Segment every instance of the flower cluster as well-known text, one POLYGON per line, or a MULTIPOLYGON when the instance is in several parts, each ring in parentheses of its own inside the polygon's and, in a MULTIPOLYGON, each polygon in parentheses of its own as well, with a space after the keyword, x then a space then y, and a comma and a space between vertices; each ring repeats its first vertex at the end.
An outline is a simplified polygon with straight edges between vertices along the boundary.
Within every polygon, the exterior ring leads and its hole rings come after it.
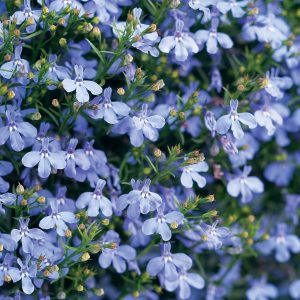
POLYGON ((145 0, 0 0, 0 299, 123 299, 127 300, 190 299, 220 300, 224 299, 300 299, 299 236, 300 184, 300 30, 299 23, 300 9, 294 0, 145 0))

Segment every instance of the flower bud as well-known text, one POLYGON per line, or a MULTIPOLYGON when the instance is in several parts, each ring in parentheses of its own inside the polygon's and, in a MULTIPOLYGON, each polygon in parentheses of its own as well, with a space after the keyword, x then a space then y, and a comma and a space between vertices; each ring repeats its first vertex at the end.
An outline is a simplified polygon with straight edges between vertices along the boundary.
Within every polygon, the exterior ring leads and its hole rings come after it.
POLYGON ((19 37, 20 35, 20 30, 19 29, 15 29, 13 32, 15 37, 19 37))
POLYGON ((22 205, 23 207, 28 205, 28 203, 27 199, 22 199, 20 203, 21 207, 22 205))
POLYGON ((94 254, 95 254, 101 251, 101 245, 99 244, 92 244, 89 248, 90 252, 94 254))
POLYGON ((105 218, 106 219, 101 220, 101 224, 105 226, 108 226, 110 222, 109 219, 105 218))
POLYGON ((58 107, 60 106, 59 100, 56 98, 52 99, 52 103, 51 101, 52 106, 57 108, 58 107))
POLYGON ((80 230, 84 230, 85 228, 85 224, 81 223, 81 225, 80 223, 78 227, 80 230))
POLYGON ((42 9, 42 14, 46 15, 47 13, 48 15, 49 11, 48 7, 44 6, 42 9))
POLYGON ((104 289, 102 288, 97 288, 99 289, 95 289, 94 292, 96 296, 100 297, 104 295, 104 289))
POLYGON ((154 152, 154 156, 157 158, 160 158, 162 154, 161 150, 159 148, 155 148, 154 152))
POLYGON ((177 229, 179 225, 178 223, 174 221, 174 222, 171 223, 170 226, 172 229, 177 229))
POLYGON ((72 237, 72 233, 70 229, 66 229, 68 230, 65 230, 65 236, 68 238, 72 237))
POLYGON ((66 293, 62 291, 60 291, 57 295, 57 299, 61 300, 66 299, 66 293))
POLYGON ((134 291, 132 294, 134 298, 138 298, 140 295, 139 291, 134 291))
POLYGON ((60 38, 59 41, 59 45, 64 48, 65 47, 67 46, 67 40, 64 38, 60 38))
POLYGON ((118 95, 122 96, 126 93, 125 92, 124 88, 118 88, 117 91, 118 95))
POLYGON ((81 257, 81 261, 84 262, 90 259, 90 256, 88 252, 84 252, 86 253, 83 253, 81 257))
POLYGON ((18 184, 18 185, 16 189, 17 194, 22 195, 23 194, 25 190, 23 185, 19 183, 18 184))
POLYGON ((44 196, 40 196, 37 198, 37 202, 41 204, 44 204, 46 202, 46 198, 44 196))
POLYGON ((92 37, 99 38, 101 36, 101 32, 99 28, 100 27, 94 27, 91 33, 92 37))
POLYGON ((11 279, 10 275, 6 274, 4 277, 4 281, 7 282, 11 282, 12 278, 11 279))
POLYGON ((49 29, 50 29, 51 33, 52 32, 56 31, 57 27, 56 25, 51 25, 49 29))
POLYGON ((150 25, 148 29, 148 32, 155 32, 157 29, 157 25, 153 23, 153 24, 150 25))
POLYGON ((158 91, 164 87, 165 85, 164 81, 163 80, 159 80, 154 84, 152 85, 151 89, 154 91, 158 91))
POLYGON ((4 250, 4 246, 1 242, 0 244, 0 252, 1 252, 4 250))
POLYGON ((80 285, 77 286, 76 289, 78 292, 82 292, 84 290, 84 286, 80 284, 80 285))

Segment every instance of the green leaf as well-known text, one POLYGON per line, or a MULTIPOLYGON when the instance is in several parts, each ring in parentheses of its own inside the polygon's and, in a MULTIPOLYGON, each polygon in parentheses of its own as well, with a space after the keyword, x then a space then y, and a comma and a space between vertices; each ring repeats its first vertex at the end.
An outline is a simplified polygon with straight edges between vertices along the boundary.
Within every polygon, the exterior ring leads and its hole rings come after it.
POLYGON ((89 44, 100 59, 102 62, 103 63, 105 63, 105 61, 102 54, 100 50, 98 50, 94 44, 87 39, 86 40, 89 44))
POLYGON ((158 173, 158 171, 156 167, 154 165, 151 160, 148 156, 145 156, 145 158, 156 174, 158 173))

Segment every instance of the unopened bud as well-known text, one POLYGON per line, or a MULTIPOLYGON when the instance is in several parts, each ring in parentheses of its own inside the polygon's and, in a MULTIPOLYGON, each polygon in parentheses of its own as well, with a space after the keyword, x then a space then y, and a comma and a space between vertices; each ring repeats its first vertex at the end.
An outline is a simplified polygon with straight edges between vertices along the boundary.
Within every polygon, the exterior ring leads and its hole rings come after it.
POLYGON ((77 286, 76 289, 78 292, 82 292, 84 290, 84 286, 80 284, 80 285, 77 286))
POLYGON ((22 199, 20 203, 21 206, 27 206, 28 204, 28 203, 27 199, 22 199))
POLYGON ((12 278, 11 279, 10 275, 6 274, 5 276, 4 274, 4 281, 7 282, 11 282, 12 278))
POLYGON ((15 37, 19 37, 20 35, 20 30, 19 29, 15 29, 13 32, 15 37))
POLYGON ((268 240, 270 237, 268 233, 265 233, 262 237, 263 240, 268 240))
POLYGON ((80 223, 78 227, 80 230, 84 230, 85 228, 85 224, 81 223, 81 225, 80 223))
POLYGON ((249 237, 249 233, 245 231, 245 232, 242 233, 242 237, 244 238, 248 238, 249 237))
POLYGON ((99 244, 92 244, 89 248, 90 252, 94 254, 95 254, 101 251, 101 245, 99 244))
POLYGON ((47 15, 49 11, 48 7, 44 6, 42 9, 42 13, 45 15, 46 13, 47 15))
POLYGON ((40 196, 37 198, 37 202, 41 204, 44 204, 46 202, 46 198, 44 196, 40 196))
POLYGON ((84 262, 90 259, 90 254, 88 252, 84 252, 86 253, 83 253, 81 257, 81 261, 84 262))
POLYGON ((155 148, 154 152, 154 156, 157 158, 160 158, 162 154, 161 150, 159 148, 155 148))
POLYGON ((4 246, 1 242, 0 244, 0 252, 1 252, 4 250, 4 246))
POLYGON ((175 117, 177 115, 177 111, 175 109, 171 109, 169 114, 171 115, 169 116, 175 117))
POLYGON ((250 246, 253 245, 254 242, 252 238, 251 238, 247 240, 247 244, 250 246))
POLYGON ((65 236, 68 238, 72 237, 72 233, 70 229, 66 229, 68 230, 65 230, 65 236))
POLYGON ((60 38, 59 41, 59 45, 64 48, 64 46, 65 48, 67 44, 67 40, 64 38, 60 38))
POLYGON ((201 238, 203 241, 207 241, 208 240, 208 236, 206 235, 202 235, 201 238))
POLYGON ((106 219, 101 220, 101 224, 105 226, 108 226, 110 222, 109 219, 105 218, 106 219))
POLYGON ((155 83, 152 85, 151 89, 154 91, 158 91, 164 87, 165 85, 164 81, 162 80, 163 79, 159 80, 155 83))
POLYGON ((139 291, 134 291, 132 294, 134 298, 138 298, 140 295, 139 291))
POLYGON ((8 99, 10 100, 14 98, 15 96, 15 92, 11 90, 9 90, 7 94, 8 99))
POLYGON ((62 291, 60 291, 57 295, 57 299, 61 300, 66 299, 66 293, 62 291))
POLYGON ((122 96, 126 93, 125 92, 124 88, 118 88, 117 91, 118 95, 122 96))
POLYGON ((208 195, 207 198, 206 196, 207 202, 211 202, 215 201, 215 198, 213 194, 210 194, 212 195, 208 195))
POLYGON ((140 36, 138 35, 137 35, 133 37, 133 42, 138 42, 140 40, 140 36))
POLYGON ((56 25, 51 25, 49 29, 50 29, 51 33, 52 32, 56 31, 57 27, 56 25))
POLYGON ((25 190, 23 185, 19 183, 18 184, 18 185, 16 189, 17 194, 22 195, 23 194, 25 190))
POLYGON ((136 73, 135 74, 138 79, 141 79, 143 76, 143 72, 141 68, 137 68, 136 71, 136 73))
POLYGON ((104 295, 104 289, 102 288, 97 288, 99 289, 95 289, 94 292, 96 296, 100 297, 104 295))
POLYGON ((94 27, 91 33, 92 36, 96 38, 99 38, 101 36, 101 32, 99 28, 100 27, 95 26, 97 27, 94 27))
POLYGON ((36 121, 40 120, 42 116, 40 116, 42 115, 38 112, 35 113, 30 116, 31 119, 36 121))
POLYGON ((255 216, 253 215, 249 215, 248 218, 247 218, 250 223, 253 223, 255 220, 255 216))
POLYGON ((178 116, 179 114, 179 119, 184 120, 185 120, 185 112, 179 112, 178 116))
POLYGON ((174 222, 171 223, 170 226, 172 229, 177 229, 179 225, 178 223, 174 221, 174 222))
POLYGON ((58 24, 62 26, 65 24, 65 19, 64 18, 60 18, 58 21, 58 24))
POLYGON ((151 24, 148 29, 148 32, 155 32, 157 29, 157 25, 155 24, 151 24))
POLYGON ((43 271, 43 275, 46 277, 49 277, 51 273, 50 274, 49 269, 48 271, 47 269, 43 271))
POLYGON ((60 106, 59 100, 56 98, 52 99, 52 103, 51 101, 52 106, 57 108, 58 107, 60 106))
POLYGON ((129 65, 131 62, 132 64, 133 58, 130 54, 126 54, 124 60, 124 65, 129 65))

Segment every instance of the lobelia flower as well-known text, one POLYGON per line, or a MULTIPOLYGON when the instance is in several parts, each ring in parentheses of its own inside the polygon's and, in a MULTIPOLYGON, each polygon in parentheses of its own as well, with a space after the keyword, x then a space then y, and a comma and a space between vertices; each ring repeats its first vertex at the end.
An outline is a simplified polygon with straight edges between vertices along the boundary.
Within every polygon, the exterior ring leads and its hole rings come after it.
POLYGON ((252 114, 246 112, 240 113, 237 112, 238 104, 238 100, 230 100, 230 113, 227 115, 221 116, 217 121, 216 127, 216 131, 220 134, 226 134, 231 127, 231 129, 235 138, 240 139, 244 136, 244 133, 241 127, 240 122, 246 125, 251 129, 255 128, 257 125, 255 118, 252 114))
POLYGON ((84 149, 83 149, 86 157, 89 161, 90 163, 90 167, 88 170, 84 170, 80 168, 80 167, 76 169, 76 177, 73 179, 77 180, 75 181, 84 182, 87 178, 92 188, 93 187, 95 187, 99 178, 99 176, 104 177, 108 177, 109 175, 109 169, 107 165, 107 159, 105 154, 103 151, 95 149, 93 146, 94 142, 94 140, 93 140, 89 142, 87 141, 84 145, 84 149))
POLYGON ((94 119, 103 119, 103 117, 105 121, 110 124, 114 124, 118 123, 118 117, 123 117, 128 116, 128 115, 130 111, 130 107, 125 103, 121 102, 112 102, 111 99, 112 90, 110 87, 106 88, 105 88, 103 93, 103 97, 97 97, 90 102, 92 109, 88 109, 87 112, 90 117, 94 119))
POLYGON ((184 269, 180 269, 178 279, 174 281, 167 281, 165 282, 166 290, 172 292, 178 289, 179 298, 182 299, 189 299, 191 296, 191 287, 193 287, 197 289, 203 289, 205 285, 205 281, 204 280, 199 274, 195 273, 189 273, 184 269))
POLYGON ((264 171, 264 177, 269 181, 274 183, 279 186, 287 186, 290 182, 292 180, 295 169, 295 163, 293 162, 288 158, 284 159, 281 159, 278 161, 273 162, 267 165, 264 171))
POLYGON ((141 114, 140 112, 139 116, 134 116, 132 119, 134 127, 134 129, 130 131, 130 138, 131 142, 133 145, 138 147, 142 145, 144 139, 143 135, 151 141, 155 141, 157 140, 159 135, 157 129, 164 127, 165 123, 165 119, 159 115, 155 115, 149 116, 148 107, 146 104, 143 104, 141 114))
MULTIPOLYGON (((139 37, 138 41, 132 42, 132 46, 141 51, 145 53, 150 53, 152 56, 157 57, 159 56, 159 52, 154 46, 153 48, 154 43, 159 42, 159 37, 156 31, 149 33, 150 25, 145 24, 141 23, 140 18, 141 18, 142 10, 141 8, 134 8, 132 12, 134 19, 134 29, 131 33, 131 37, 139 37)), ((115 24, 113 30, 114 34, 120 38, 124 36, 125 32, 128 27, 128 22, 119 22, 115 24)))
POLYGON ((216 250, 221 248, 223 244, 224 239, 228 237, 230 232, 229 228, 223 227, 217 227, 219 221, 215 221, 212 225, 209 225, 203 222, 200 223, 199 229, 202 241, 203 241, 205 248, 209 249, 209 250, 213 249, 216 250))
POLYGON ((286 203, 285 208, 285 213, 288 218, 291 219, 294 225, 298 225, 299 218, 298 215, 298 210, 300 206, 300 195, 296 194, 287 194, 286 196, 285 194, 285 199, 286 203))
POLYGON ((179 253, 173 254, 170 252, 171 248, 171 244, 169 243, 163 243, 161 251, 161 256, 151 259, 148 263, 146 269, 148 273, 152 276, 157 276, 158 274, 162 274, 165 280, 169 281, 173 281, 178 280, 179 276, 177 269, 181 269, 188 270, 192 267, 192 259, 184 253, 179 253))
POLYGON ((224 14, 229 13, 227 12, 231 11, 233 17, 236 18, 241 18, 245 13, 245 12, 242 8, 247 6, 247 5, 249 2, 249 0, 235 1, 237 0, 230 0, 228 1, 221 1, 217 2, 216 6, 219 11, 224 14))
POLYGON ((35 127, 29 123, 27 122, 21 122, 14 120, 16 119, 15 112, 12 110, 7 110, 6 112, 7 124, 6 126, 0 128, 0 145, 4 145, 7 141, 9 138, 12 149, 18 152, 23 150, 25 148, 25 144, 24 140, 22 136, 26 138, 35 138, 37 135, 37 131, 35 127))
POLYGON ((123 0, 114 0, 107 2, 109 1, 101 0, 93 0, 87 1, 89 0, 83 0, 88 2, 84 5, 85 10, 89 12, 94 15, 96 14, 98 17, 101 23, 108 23, 111 19, 111 17, 116 15, 119 14, 120 10, 119 5, 122 4, 123 0))
POLYGON ((16 24, 19 25, 26 21, 28 25, 26 27, 26 32, 28 33, 32 33, 36 31, 36 26, 42 12, 41 10, 33 10, 31 9, 30 0, 24 0, 24 6, 23 11, 16 11, 11 18, 11 20, 15 20, 16 24))
POLYGON ((90 162, 89 160, 82 149, 76 149, 78 142, 79 141, 75 138, 74 138, 70 140, 66 153, 65 160, 66 158, 66 166, 64 170, 65 175, 71 178, 75 178, 77 173, 76 168, 76 166, 80 167, 81 169, 85 171, 89 169, 90 167, 90 162))
POLYGON ((70 8, 74 10, 78 10, 80 11, 80 15, 82 15, 85 11, 82 4, 79 1, 75 0, 55 0, 51 2, 49 8, 50 11, 54 11, 59 12, 67 8, 70 8))
POLYGON ((300 279, 296 279, 298 280, 293 281, 291 285, 289 287, 289 295, 292 297, 290 298, 297 300, 295 299, 300 299, 300 279))
POLYGON ((87 214, 91 217, 96 217, 99 213, 100 209, 104 216, 109 217, 112 215, 112 205, 111 201, 106 198, 103 194, 102 192, 104 187, 106 183, 104 180, 100 179, 98 181, 94 192, 86 192, 82 194, 81 194, 76 202, 76 207, 79 209, 83 209, 88 206, 87 214))
POLYGON ((5 213, 5 211, 2 206, 3 204, 6 205, 12 205, 16 200, 16 195, 11 193, 6 193, 1 195, 0 196, 0 213, 3 214, 5 213))
POLYGON ((260 300, 265 299, 263 300, 273 299, 278 297, 278 291, 276 287, 272 284, 267 283, 265 277, 261 277, 263 278, 252 280, 251 287, 246 291, 246 295, 248 300, 260 300))
POLYGON ((143 223, 142 228, 142 232, 146 235, 151 235, 155 233, 158 233, 164 241, 168 241, 172 238, 172 233, 169 227, 170 226, 175 229, 180 225, 182 224, 184 219, 184 215, 181 213, 177 211, 173 211, 166 214, 164 214, 164 204, 157 209, 157 214, 155 218, 152 218, 148 219, 143 223))
POLYGON ((222 83, 222 78, 219 70, 215 65, 212 70, 211 76, 211 80, 210 84, 208 88, 208 91, 212 91, 210 90, 214 89, 219 93, 221 92, 223 84, 222 83))
POLYGON ((182 167, 182 172, 180 180, 182 185, 187 188, 192 188, 193 186, 193 181, 197 182, 197 184, 199 188, 203 188, 206 184, 206 179, 202 176, 197 173, 202 172, 207 172, 209 167, 207 163, 202 161, 195 164, 192 164, 182 167))
POLYGON ((237 147, 232 136, 228 134, 220 137, 220 141, 225 152, 231 155, 234 155, 238 153, 239 152, 237 147))
POLYGON ((189 1, 189 5, 192 9, 196 10, 200 10, 203 14, 202 21, 204 23, 208 22, 211 18, 211 12, 208 6, 217 4, 217 0, 191 0, 189 1))
POLYGON ((60 66, 56 64, 57 59, 57 55, 51 54, 50 53, 48 60, 49 65, 49 69, 48 70, 44 76, 44 79, 46 79, 56 82, 70 77, 69 72, 69 71, 66 67, 60 66))
POLYGON ((195 40, 202 48, 206 43, 206 49, 209 54, 216 54, 218 51, 218 42, 223 49, 229 49, 233 47, 233 42, 229 36, 227 34, 223 33, 217 32, 217 28, 219 23, 218 19, 214 18, 213 17, 210 30, 198 30, 195 34, 195 40))
POLYGON ((12 60, 3 64, 0 68, 0 75, 5 78, 7 79, 11 79, 14 74, 19 74, 24 77, 27 76, 27 72, 28 74, 30 68, 29 63, 28 61, 21 58, 22 49, 22 45, 19 45, 15 47, 15 52, 14 56, 12 60))
POLYGON ((0 231, 0 245, 2 245, 1 247, 7 251, 12 252, 16 250, 18 246, 17 242, 15 242, 9 234, 1 233, 0 231))
POLYGON ((5 176, 9 174, 13 171, 13 167, 11 163, 7 161, 0 160, 0 193, 5 193, 8 191, 9 187, 9 183, 5 181, 2 177, 3 176, 5 176))
POLYGON ((293 82, 291 78, 286 76, 282 77, 279 77, 279 69, 272 68, 271 71, 267 71, 266 76, 262 82, 262 86, 265 91, 273 97, 277 99, 282 99, 284 96, 284 92, 281 90, 289 89, 293 86, 293 82))
POLYGON ((275 125, 273 124, 282 125, 283 123, 283 119, 282 114, 286 117, 289 113, 288 109, 283 105, 277 103, 273 104, 265 102, 265 103, 261 108, 261 109, 256 111, 254 115, 257 122, 259 126, 265 127, 269 136, 273 135, 276 129, 275 125))
POLYGON ((83 67, 81 66, 75 65, 74 69, 75 71, 76 77, 74 80, 67 78, 62 81, 63 86, 65 90, 69 93, 75 91, 76 89, 76 100, 81 103, 84 103, 89 101, 89 96, 88 91, 89 91, 94 95, 98 95, 102 93, 102 88, 96 83, 92 81, 83 79, 83 67))
POLYGON ((178 19, 176 21, 176 28, 173 36, 167 36, 163 38, 162 39, 159 45, 159 49, 163 52, 165 53, 169 53, 174 47, 175 49, 175 56, 176 60, 181 61, 185 61, 188 57, 189 52, 196 53, 200 50, 199 49, 196 43, 189 33, 183 31, 184 26, 184 22, 178 19))
POLYGON ((264 254, 268 256, 271 252, 275 251, 275 257, 277 261, 282 263, 287 262, 290 258, 290 252, 295 253, 300 253, 300 240, 296 235, 288 233, 288 228, 286 224, 282 223, 277 224, 275 232, 269 238, 269 239, 259 243, 256 245, 258 250, 264 254))
POLYGON ((51 152, 49 150, 49 138, 44 138, 42 141, 42 147, 40 151, 33 151, 29 152, 23 156, 22 160, 22 164, 28 168, 32 168, 38 164, 38 173, 41 178, 48 178, 51 172, 51 167, 55 169, 64 169, 66 166, 66 162, 62 153, 56 152, 57 153, 51 152))
POLYGON ((23 262, 18 257, 17 262, 21 269, 13 267, 10 269, 9 274, 11 277, 13 282, 17 282, 21 280, 22 282, 22 289, 25 294, 32 294, 34 290, 34 286, 32 282, 32 279, 36 278, 37 272, 37 268, 36 263, 32 261, 30 262, 31 257, 28 255, 26 258, 25 262, 23 262))
POLYGON ((249 166, 245 166, 242 173, 236 177, 230 180, 229 181, 227 185, 227 191, 232 197, 236 197, 241 194, 241 201, 242 203, 246 203, 250 202, 253 198, 253 193, 261 193, 264 191, 264 187, 263 183, 258 177, 250 176, 249 175, 252 169, 253 168, 249 166))
POLYGON ((65 224, 68 223, 75 223, 78 221, 73 213, 67 211, 59 212, 58 207, 58 203, 55 199, 50 202, 51 212, 50 216, 47 216, 40 220, 39 227, 43 229, 48 229, 55 228, 57 234, 61 236, 65 236, 65 233, 68 228, 69 227, 65 224))
POLYGON ((11 254, 7 253, 3 258, 1 263, 0 261, 0 287, 3 286, 4 282, 5 282, 5 278, 8 278, 6 277, 11 275, 9 273, 12 267, 13 261, 15 260, 15 256, 11 254))
POLYGON ((121 196, 118 200, 119 204, 119 209, 121 210, 125 209, 127 205, 129 205, 127 211, 127 216, 132 219, 137 219, 140 215, 140 213, 145 214, 155 210, 162 204, 162 200, 160 196, 156 193, 150 191, 150 187, 151 181, 150 179, 146 179, 143 185, 140 188, 140 182, 134 183, 136 182, 132 181, 134 188, 129 194, 121 196))
POLYGON ((19 221, 20 226, 19 229, 13 229, 11 232, 11 237, 15 240, 13 241, 19 242, 21 239, 22 246, 22 250, 26 253, 30 253, 33 249, 33 240, 36 239, 43 239, 44 237, 44 233, 41 229, 35 228, 29 229, 28 226, 29 222, 29 218, 20 218, 19 221))
POLYGON ((135 259, 136 255, 136 250, 130 246, 126 245, 119 245, 120 241, 119 234, 112 230, 109 230, 104 236, 101 242, 101 246, 102 252, 99 257, 99 263, 102 268, 106 269, 112 264, 118 273, 122 273, 126 271, 126 263, 135 259))

